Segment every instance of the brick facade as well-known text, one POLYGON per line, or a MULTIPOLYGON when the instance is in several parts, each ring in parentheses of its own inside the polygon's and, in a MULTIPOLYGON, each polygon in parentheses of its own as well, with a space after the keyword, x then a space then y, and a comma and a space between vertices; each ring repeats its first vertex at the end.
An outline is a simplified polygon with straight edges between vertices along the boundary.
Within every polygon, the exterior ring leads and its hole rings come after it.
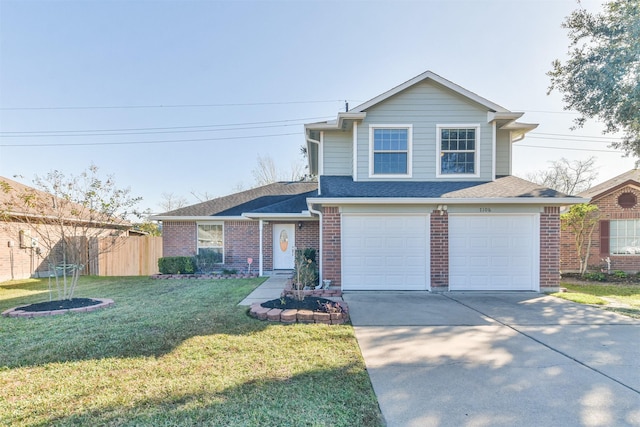
MULTIPOLYGON (((633 185, 625 185, 602 196, 595 197, 592 204, 598 206, 601 220, 640 219, 640 189, 633 185), (624 193, 631 193, 635 195, 639 203, 630 208, 623 208, 618 205, 618 197, 624 193)), ((611 265, 611 270, 621 270, 632 273, 640 272, 640 254, 614 255, 601 253, 600 240, 600 223, 598 223, 593 231, 591 249, 587 264, 590 270, 596 270, 605 265, 604 258, 610 257, 611 265)), ((574 236, 570 231, 563 231, 561 239, 561 267, 563 272, 575 272, 579 270, 579 260, 576 254, 574 236)))
POLYGON ((540 216, 540 292, 556 290, 559 286, 560 282, 560 228, 559 207, 545 207, 540 216))
POLYGON ((430 239, 431 277, 431 286, 433 290, 447 290, 449 282, 449 250, 448 227, 448 215, 446 211, 440 211, 434 210, 430 217, 431 233, 430 239))
POLYGON ((196 255, 197 247, 197 227, 195 221, 164 221, 162 225, 163 249, 163 257, 180 256, 192 256, 196 255))
MULTIPOLYGON (((247 258, 253 258, 252 271, 257 271, 259 267, 260 230, 258 221, 237 220, 224 222, 224 263, 221 267, 243 271, 248 268, 247 258)), ((163 256, 194 256, 197 252, 197 223, 193 221, 164 221, 163 226, 163 256)), ((296 221, 295 242, 295 247, 301 249, 312 248, 319 250, 319 221, 301 221, 302 227, 298 227, 299 222, 296 221)), ((269 271, 273 269, 273 226, 279 224, 292 224, 291 221, 270 221, 263 225, 263 269, 269 271)))
POLYGON ((322 219, 323 223, 323 251, 322 266, 323 270, 322 275, 323 279, 328 279, 332 281, 332 285, 337 286, 341 286, 341 216, 338 207, 324 207, 322 219))

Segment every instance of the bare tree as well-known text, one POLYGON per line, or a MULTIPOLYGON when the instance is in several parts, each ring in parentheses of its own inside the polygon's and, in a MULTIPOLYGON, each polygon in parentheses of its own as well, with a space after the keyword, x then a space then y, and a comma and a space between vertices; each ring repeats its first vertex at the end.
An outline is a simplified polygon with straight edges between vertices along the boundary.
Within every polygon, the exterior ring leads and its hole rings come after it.
POLYGON ((211 200, 215 198, 215 196, 208 192, 207 191, 199 192, 193 190, 189 193, 199 202, 203 202, 211 200))
POLYGON ((260 186, 280 181, 299 181, 303 176, 303 166, 297 162, 293 162, 291 166, 290 173, 285 172, 278 169, 272 157, 268 155, 258 155, 257 160, 257 165, 252 171, 255 181, 255 186, 260 186))
POLYGON ((573 195, 589 189, 598 176, 595 164, 597 158, 591 157, 586 160, 578 160, 570 161, 564 158, 551 162, 551 165, 548 169, 527 174, 526 178, 531 181, 569 195, 573 195))
POLYGON ((163 192, 161 195, 162 199, 157 205, 165 212, 171 211, 182 207, 187 206, 188 202, 187 199, 181 196, 177 196, 172 193, 163 192))
POLYGON ((87 262, 96 261, 100 254, 111 250, 119 242, 116 237, 131 226, 126 217, 136 213, 133 209, 142 198, 130 196, 130 189, 118 189, 112 177, 99 178, 97 166, 92 165, 78 176, 66 176, 60 171, 49 172, 45 177, 36 177, 34 183, 37 188, 33 188, 6 181, 0 181, 0 189, 4 194, 0 208, 0 214, 7 223, 17 228, 16 233, 20 235, 20 247, 30 248, 40 255, 45 256, 51 270, 61 274, 62 280, 55 273, 55 281, 59 299, 72 299, 78 282, 79 275, 85 268, 87 262), (94 245, 96 237, 114 237, 105 241, 106 245, 94 245))

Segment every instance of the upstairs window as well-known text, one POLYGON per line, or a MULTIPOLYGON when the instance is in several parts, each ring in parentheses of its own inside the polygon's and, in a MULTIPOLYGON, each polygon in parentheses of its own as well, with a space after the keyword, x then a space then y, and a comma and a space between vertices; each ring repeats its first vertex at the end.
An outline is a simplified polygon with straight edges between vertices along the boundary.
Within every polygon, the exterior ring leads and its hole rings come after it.
POLYGON ((390 176, 394 177, 411 175, 411 126, 402 125, 402 126, 392 125, 394 126, 370 126, 371 163, 370 174, 373 176, 390 176))
POLYGON ((442 125, 437 127, 437 141, 439 153, 439 157, 438 174, 445 176, 479 176, 478 166, 479 126, 446 126, 442 125))

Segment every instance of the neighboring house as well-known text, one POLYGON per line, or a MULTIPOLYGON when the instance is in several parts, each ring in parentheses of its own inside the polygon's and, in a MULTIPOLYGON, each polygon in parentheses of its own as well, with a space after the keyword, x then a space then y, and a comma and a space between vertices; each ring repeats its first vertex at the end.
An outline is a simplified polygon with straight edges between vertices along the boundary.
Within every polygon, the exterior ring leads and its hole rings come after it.
MULTIPOLYGON (((609 258, 611 270, 620 270, 634 273, 640 271, 640 206, 637 202, 640 198, 640 170, 633 169, 595 186, 590 189, 579 194, 580 197, 591 199, 590 203, 598 206, 600 217, 592 235, 592 243, 589 258, 588 265, 597 268, 607 268, 606 258, 609 258)), ((574 236, 571 232, 563 230, 561 242, 561 268, 563 272, 575 272, 579 270, 579 260, 576 254, 574 236)))
MULTIPOLYGON (((0 281, 23 279, 33 277, 47 277, 53 267, 50 254, 51 248, 47 248, 47 242, 43 242, 43 236, 54 246, 53 250, 61 250, 62 246, 55 236, 59 236, 59 227, 53 225, 56 217, 59 213, 55 208, 55 199, 52 195, 7 178, 0 177, 0 281), (15 196, 19 194, 31 194, 34 198, 34 203, 44 202, 51 203, 51 209, 42 210, 42 214, 37 216, 17 209, 15 196)), ((88 229, 91 236, 126 236, 130 234, 140 234, 130 229, 132 225, 124 221, 117 224, 98 223, 88 229)), ((88 261, 82 273, 93 274, 98 274, 97 270, 91 272, 88 261)), ((72 224, 74 220, 74 214, 69 212, 68 223, 72 224)), ((73 227, 69 226, 69 234, 73 233, 73 227)))
POLYGON ((311 183, 279 183, 184 208, 155 217, 163 222, 165 256, 194 254, 210 245, 223 253, 223 265, 242 266, 246 257, 259 258, 260 271, 293 267, 292 246, 318 248, 320 275, 346 290, 513 290, 550 291, 558 288, 560 276, 560 207, 585 201, 512 176, 512 145, 538 125, 516 122, 524 113, 512 112, 428 71, 348 111, 339 113, 336 120, 306 124, 305 131, 310 172, 318 177, 318 189, 311 183), (262 202, 264 191, 277 196, 278 203, 262 202), (288 194, 288 186, 300 189, 288 194))

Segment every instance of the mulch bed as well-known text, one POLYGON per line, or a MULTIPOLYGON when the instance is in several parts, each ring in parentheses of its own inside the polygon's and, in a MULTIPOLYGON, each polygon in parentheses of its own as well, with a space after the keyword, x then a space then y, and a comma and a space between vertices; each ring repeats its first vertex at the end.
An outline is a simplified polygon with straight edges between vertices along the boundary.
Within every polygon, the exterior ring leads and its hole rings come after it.
POLYGON ((65 310, 93 306, 101 303, 102 301, 88 298, 75 298, 68 300, 60 300, 36 303, 18 308, 20 311, 33 312, 37 312, 57 310, 65 310))
POLYGON ((325 298, 307 296, 302 301, 289 297, 285 297, 268 301, 261 304, 262 307, 269 308, 273 308, 285 310, 288 309, 297 309, 310 310, 315 312, 330 313, 341 313, 343 310, 341 305, 335 302, 325 298))

